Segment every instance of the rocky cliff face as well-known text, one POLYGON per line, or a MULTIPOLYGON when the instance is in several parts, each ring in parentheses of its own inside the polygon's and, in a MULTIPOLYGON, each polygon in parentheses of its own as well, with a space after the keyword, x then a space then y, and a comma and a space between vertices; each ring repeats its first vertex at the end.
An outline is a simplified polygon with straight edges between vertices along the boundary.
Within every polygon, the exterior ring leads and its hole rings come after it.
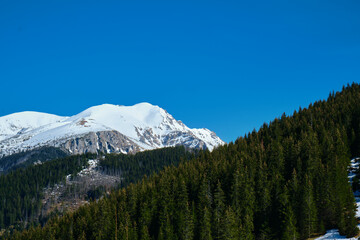
POLYGON ((119 153, 135 153, 143 150, 136 144, 127 137, 120 133, 116 131, 101 131, 99 132, 92 132, 87 134, 83 136, 79 136, 72 139, 67 140, 63 143, 59 144, 60 148, 72 154, 81 154, 89 152, 94 153, 98 151, 108 153, 116 152, 119 153))
MULTIPOLYGON (((128 153, 132 154, 144 150, 144 149, 124 135, 116 131, 102 131, 98 132, 94 132, 67 140, 64 143, 58 144, 58 147, 72 154, 81 154, 89 152, 94 153, 98 151, 108 153, 128 153)), ((201 149, 206 149, 206 143, 190 133, 176 132, 163 136, 159 139, 154 137, 151 133, 151 131, 147 131, 139 140, 143 143, 151 142, 155 146, 175 146, 182 145, 188 148, 201 149)))

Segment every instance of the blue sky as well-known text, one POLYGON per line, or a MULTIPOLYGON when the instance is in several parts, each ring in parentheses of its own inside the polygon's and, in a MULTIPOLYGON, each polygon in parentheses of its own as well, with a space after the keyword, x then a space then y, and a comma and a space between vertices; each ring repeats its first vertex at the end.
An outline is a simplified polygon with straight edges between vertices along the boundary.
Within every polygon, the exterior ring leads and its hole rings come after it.
POLYGON ((330 91, 338 91, 347 83, 360 82, 360 4, 359 0, 339 1, 318 1, 314 0, 288 1, 115 1, 33 1, 0 0, 0 116, 27 110, 46 112, 61 115, 73 115, 91 106, 106 103, 132 105, 141 102, 149 102, 164 108, 177 119, 181 120, 190 127, 205 127, 214 131, 225 141, 232 141, 264 123, 268 122, 284 113, 291 114, 300 106, 305 107, 313 101, 327 98, 330 91))

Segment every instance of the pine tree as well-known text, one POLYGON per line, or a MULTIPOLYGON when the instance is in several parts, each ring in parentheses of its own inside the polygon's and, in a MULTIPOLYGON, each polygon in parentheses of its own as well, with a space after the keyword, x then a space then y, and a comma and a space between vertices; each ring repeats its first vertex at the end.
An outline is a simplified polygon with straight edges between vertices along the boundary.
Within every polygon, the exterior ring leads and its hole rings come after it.
POLYGON ((222 237, 224 237, 222 239, 232 240, 241 239, 246 239, 244 238, 240 238, 239 227, 240 229, 238 222, 237 223, 237 218, 235 213, 230 206, 228 209, 226 209, 224 217, 224 228, 222 237))
POLYGON ((284 190, 280 197, 281 219, 281 239, 284 240, 294 240, 298 239, 298 234, 296 226, 296 220, 295 215, 291 207, 291 204, 289 200, 289 195, 287 187, 285 186, 284 190))
POLYGON ((211 214, 208 208, 206 206, 203 211, 203 213, 202 217, 200 221, 200 227, 199 231, 200 235, 199 239, 202 240, 212 240, 211 225, 211 214))
POLYGON ((301 202, 302 202, 299 222, 300 232, 302 238, 310 238, 311 234, 317 229, 317 217, 316 219, 317 214, 316 207, 313 196, 313 187, 311 182, 308 176, 306 174, 305 177, 302 187, 301 196, 301 202))
POLYGON ((216 189, 214 195, 214 212, 213 216, 214 220, 212 226, 213 224, 213 235, 215 239, 224 239, 224 225, 225 205, 225 196, 223 190, 222 190, 220 181, 218 181, 216 189))
POLYGON ((193 217, 189 204, 188 199, 188 195, 185 182, 183 179, 179 178, 177 182, 177 194, 176 198, 177 208, 177 214, 178 216, 175 230, 176 230, 178 238, 181 239, 188 240, 193 238, 193 227, 194 229, 193 217))
POLYGON ((348 237, 352 237, 358 234, 359 231, 357 227, 357 223, 355 215, 356 210, 356 206, 354 203, 354 197, 351 191, 349 189, 349 193, 345 199, 344 208, 341 214, 341 219, 340 221, 341 223, 339 227, 339 231, 341 235, 344 235, 348 237))
POLYGON ((232 206, 235 210, 239 224, 241 224, 241 228, 239 229, 241 237, 245 239, 253 239, 254 237, 253 233, 254 229, 254 218, 253 220, 254 212, 255 196, 253 190, 251 179, 245 177, 246 171, 248 169, 243 169, 244 173, 241 174, 239 170, 236 171, 234 175, 234 183, 232 189, 232 206))

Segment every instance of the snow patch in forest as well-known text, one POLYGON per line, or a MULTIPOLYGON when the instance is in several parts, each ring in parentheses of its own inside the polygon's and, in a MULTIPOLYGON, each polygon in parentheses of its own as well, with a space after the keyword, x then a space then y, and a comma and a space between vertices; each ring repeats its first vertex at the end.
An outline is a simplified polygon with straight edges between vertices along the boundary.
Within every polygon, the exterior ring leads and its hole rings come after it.
MULTIPOLYGON (((99 160, 95 159, 91 159, 89 160, 88 161, 88 166, 81 170, 77 175, 78 176, 85 176, 95 172, 96 170, 96 168, 98 164, 99 160)), ((71 179, 71 175, 73 174, 70 174, 66 176, 66 180, 69 181, 71 179)))
MULTIPOLYGON (((328 230, 326 234, 318 238, 315 239, 318 240, 339 240, 344 239, 353 240, 357 240, 357 237, 351 238, 346 238, 345 236, 341 236, 338 231, 337 229, 331 229, 333 230, 328 230)), ((358 227, 360 226, 359 224, 358 227)))
POLYGON ((88 175, 89 174, 94 172, 96 167, 97 167, 97 165, 99 161, 100 160, 94 159, 90 159, 88 162, 89 166, 81 170, 78 174, 80 176, 88 175))
POLYGON ((360 218, 360 197, 355 197, 356 201, 357 208, 356 215, 357 218, 360 218))

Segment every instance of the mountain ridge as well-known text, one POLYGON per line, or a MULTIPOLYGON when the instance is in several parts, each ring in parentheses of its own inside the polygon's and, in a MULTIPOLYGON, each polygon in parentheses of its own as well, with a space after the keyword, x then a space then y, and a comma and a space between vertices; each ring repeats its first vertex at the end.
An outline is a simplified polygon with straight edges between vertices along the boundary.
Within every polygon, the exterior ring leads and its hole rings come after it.
POLYGON ((191 129, 181 122, 177 120, 165 110, 149 103, 144 102, 129 106, 106 104, 91 107, 73 116, 67 117, 52 114, 28 111, 7 115, 0 118, 0 156, 6 156, 14 153, 33 149, 38 147, 47 146, 59 147, 73 154, 79 154, 89 152, 103 151, 108 153, 112 152, 133 153, 140 151, 165 147, 181 145, 192 148, 205 149, 211 150, 215 147, 225 143, 213 132, 205 128, 199 129, 195 128, 191 129))

